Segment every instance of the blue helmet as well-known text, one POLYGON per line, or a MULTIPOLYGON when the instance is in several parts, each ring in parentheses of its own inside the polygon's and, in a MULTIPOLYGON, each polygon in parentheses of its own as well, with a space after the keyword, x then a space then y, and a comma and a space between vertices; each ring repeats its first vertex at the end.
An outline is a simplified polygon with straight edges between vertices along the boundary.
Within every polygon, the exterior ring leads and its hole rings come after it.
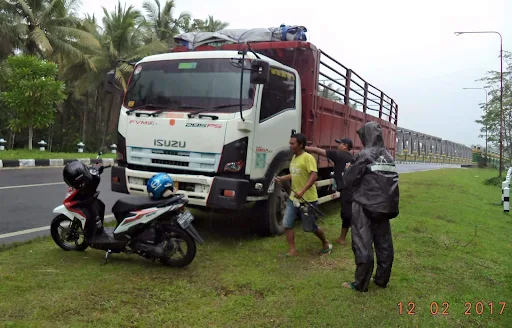
POLYGON ((153 176, 148 180, 146 185, 148 194, 151 198, 155 200, 159 200, 163 198, 167 198, 173 195, 173 180, 168 174, 164 173, 158 173, 153 176))

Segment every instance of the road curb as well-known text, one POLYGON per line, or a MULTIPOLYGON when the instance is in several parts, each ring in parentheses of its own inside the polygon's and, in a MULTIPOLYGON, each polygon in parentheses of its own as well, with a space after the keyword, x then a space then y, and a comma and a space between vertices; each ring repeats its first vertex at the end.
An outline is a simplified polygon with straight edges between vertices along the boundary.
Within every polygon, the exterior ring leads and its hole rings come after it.
POLYGON ((114 165, 114 159, 112 158, 94 159, 96 158, 79 158, 75 159, 29 159, 7 160, 0 160, 0 168, 7 168, 40 167, 60 167, 66 165, 71 162, 78 160, 88 165, 92 163, 100 162, 104 165, 114 165))
POLYGON ((429 165, 463 165, 465 164, 455 163, 442 163, 418 162, 400 161, 395 161, 396 164, 412 164, 429 165))

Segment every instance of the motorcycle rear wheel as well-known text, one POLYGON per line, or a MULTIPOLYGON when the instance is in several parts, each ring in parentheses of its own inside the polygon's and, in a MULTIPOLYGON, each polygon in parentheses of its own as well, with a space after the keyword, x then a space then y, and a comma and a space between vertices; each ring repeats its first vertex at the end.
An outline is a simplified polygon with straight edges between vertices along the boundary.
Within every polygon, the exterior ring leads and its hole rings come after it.
POLYGON ((72 225, 73 221, 66 216, 61 214, 57 216, 52 220, 51 225, 51 234, 52 238, 57 245, 62 249, 66 251, 84 251, 88 246, 88 245, 85 239, 84 233, 81 227, 77 227, 72 225), (62 228, 61 224, 66 221, 70 222, 69 223, 69 227, 59 231, 59 228, 62 228), (72 231, 69 239, 65 240, 66 234, 73 226, 73 231, 72 231), (71 238, 74 242, 74 246, 70 244, 66 244, 66 242, 71 240, 71 238), (81 234, 83 238, 82 242, 78 242, 81 234))
POLYGON ((161 263, 171 267, 184 267, 188 265, 192 262, 195 257, 196 253, 196 245, 195 241, 186 231, 179 227, 175 226, 170 226, 166 232, 164 240, 164 247, 166 250, 166 252, 172 252, 171 256, 166 256, 159 259, 161 263), (177 253, 182 254, 182 258, 178 259, 173 259, 172 256, 176 254, 177 253), (187 248, 185 253, 184 252, 180 245, 184 242, 187 248))

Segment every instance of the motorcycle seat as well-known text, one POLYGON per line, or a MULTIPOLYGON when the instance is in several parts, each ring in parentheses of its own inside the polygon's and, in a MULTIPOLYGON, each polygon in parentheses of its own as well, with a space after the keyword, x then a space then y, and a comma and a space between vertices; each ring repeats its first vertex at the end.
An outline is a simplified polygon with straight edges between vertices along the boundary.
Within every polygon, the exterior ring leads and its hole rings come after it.
POLYGON ((155 207, 161 207, 168 206, 172 204, 177 202, 185 196, 182 195, 176 195, 170 198, 161 200, 153 200, 146 197, 142 197, 122 198, 116 201, 112 208, 112 213, 119 213, 135 211, 155 207))

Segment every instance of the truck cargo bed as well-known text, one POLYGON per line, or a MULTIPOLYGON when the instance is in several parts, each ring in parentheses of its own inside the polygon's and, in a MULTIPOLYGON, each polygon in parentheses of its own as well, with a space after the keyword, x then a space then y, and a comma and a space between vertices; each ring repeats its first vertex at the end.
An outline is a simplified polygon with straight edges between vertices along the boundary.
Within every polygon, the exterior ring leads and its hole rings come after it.
MULTIPOLYGON (((370 121, 377 121, 383 129, 385 144, 394 157, 396 145, 396 133, 398 121, 398 106, 389 96, 363 79, 356 73, 309 42, 299 41, 282 41, 280 42, 250 42, 251 49, 297 70, 301 78, 302 88, 302 130, 311 145, 327 149, 335 149, 337 145, 334 140, 338 138, 351 138, 354 143, 354 155, 362 149, 362 145, 355 131, 370 121)), ((206 45, 197 47, 194 51, 221 50, 248 50, 247 44, 223 44, 219 46, 206 45)), ((328 161, 324 158, 319 158, 319 168, 330 166, 328 161)), ((184 47, 177 47, 172 51, 189 51, 184 47)))

